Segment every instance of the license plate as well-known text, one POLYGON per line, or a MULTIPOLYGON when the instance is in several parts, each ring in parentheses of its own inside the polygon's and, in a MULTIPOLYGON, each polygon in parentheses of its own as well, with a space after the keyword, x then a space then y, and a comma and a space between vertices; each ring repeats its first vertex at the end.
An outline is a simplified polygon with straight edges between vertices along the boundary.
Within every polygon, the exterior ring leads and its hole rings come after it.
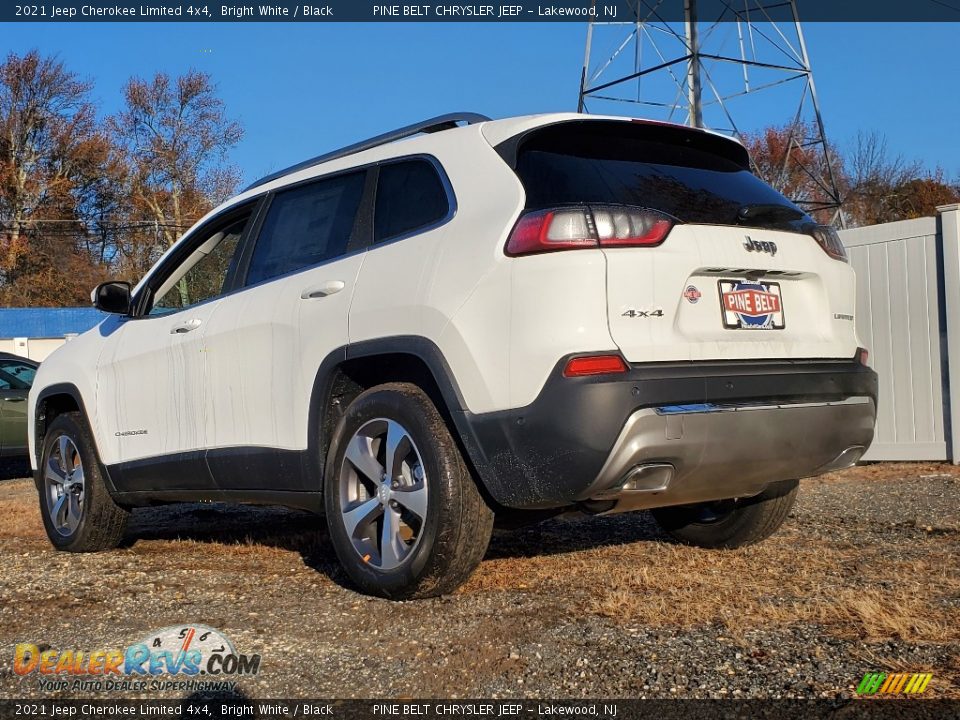
POLYGON ((779 284, 736 280, 720 280, 718 284, 721 306, 723 326, 729 329, 783 329, 785 325, 784 309, 779 284))

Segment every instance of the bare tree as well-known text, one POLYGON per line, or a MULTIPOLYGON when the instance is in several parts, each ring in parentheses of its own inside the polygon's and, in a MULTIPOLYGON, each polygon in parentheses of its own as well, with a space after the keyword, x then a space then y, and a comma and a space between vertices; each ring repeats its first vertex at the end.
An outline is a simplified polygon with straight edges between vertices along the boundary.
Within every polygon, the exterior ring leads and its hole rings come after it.
POLYGON ((94 187, 103 180, 111 143, 97 125, 95 109, 89 99, 90 83, 78 78, 54 58, 31 51, 22 56, 10 53, 0 67, 0 251, 0 288, 3 301, 59 303, 75 303, 89 291, 85 281, 99 274, 77 240, 84 235, 79 210, 91 199, 94 187))
POLYGON ((140 233, 139 246, 127 248, 127 255, 137 264, 150 263, 160 251, 173 244, 185 229, 217 203, 232 194, 240 177, 226 161, 227 154, 239 141, 243 134, 240 125, 227 117, 223 101, 216 95, 216 87, 209 75, 193 70, 175 79, 164 73, 157 73, 152 80, 132 78, 124 88, 125 108, 111 119, 111 128, 118 145, 124 149, 128 173, 128 186, 136 217, 154 222, 154 232, 140 233))
POLYGON ((855 142, 847 158, 847 171, 849 186, 846 199, 845 210, 857 225, 866 225, 887 222, 896 219, 891 200, 896 187, 910 179, 921 176, 922 168, 920 163, 906 161, 901 155, 891 155, 885 137, 876 132, 859 132, 855 142))
POLYGON ((210 76, 194 71, 175 79, 161 73, 149 81, 134 78, 124 87, 124 110, 102 123, 90 98, 91 84, 68 70, 61 61, 32 51, 22 56, 11 54, 0 65, 0 303, 60 305, 87 303, 90 287, 110 273, 133 279, 143 274, 191 223, 235 190, 239 175, 226 161, 226 154, 242 137, 240 126, 228 118, 210 76))
POLYGON ((956 186, 945 181, 941 168, 927 169, 919 161, 909 161, 890 151, 885 137, 875 132, 860 132, 847 159, 847 174, 849 186, 844 209, 855 225, 869 225, 935 214, 935 206, 957 201, 960 195, 956 186))
MULTIPOLYGON (((817 134, 811 126, 794 127, 787 125, 770 127, 746 137, 745 144, 750 154, 754 169, 758 175, 791 200, 814 214, 821 222, 831 222, 832 210, 819 209, 834 203, 826 181, 830 173, 826 159, 820 149, 804 145, 803 138, 817 134)), ((839 159, 829 150, 837 185, 843 186, 843 178, 839 159)))

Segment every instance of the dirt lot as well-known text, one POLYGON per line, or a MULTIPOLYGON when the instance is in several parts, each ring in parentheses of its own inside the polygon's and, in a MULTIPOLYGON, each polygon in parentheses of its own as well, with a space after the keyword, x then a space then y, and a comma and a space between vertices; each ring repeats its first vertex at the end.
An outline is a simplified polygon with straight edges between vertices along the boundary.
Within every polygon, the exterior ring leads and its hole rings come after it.
POLYGON ((318 519, 282 510, 194 505, 136 511, 124 550, 83 556, 54 553, 45 540, 31 482, 15 479, 0 483, 0 697, 39 696, 35 676, 23 680, 11 673, 13 648, 17 641, 85 649, 124 647, 154 629, 193 621, 225 630, 241 651, 263 655, 260 675, 240 682, 240 691, 254 697, 847 697, 866 671, 934 672, 927 696, 960 698, 960 471, 951 466, 888 464, 862 467, 804 483, 798 505, 782 532, 762 545, 740 551, 707 551, 668 544, 646 514, 576 520, 558 519, 521 531, 496 535, 486 559, 469 583, 453 596, 430 601, 392 603, 359 596, 346 585, 318 519))

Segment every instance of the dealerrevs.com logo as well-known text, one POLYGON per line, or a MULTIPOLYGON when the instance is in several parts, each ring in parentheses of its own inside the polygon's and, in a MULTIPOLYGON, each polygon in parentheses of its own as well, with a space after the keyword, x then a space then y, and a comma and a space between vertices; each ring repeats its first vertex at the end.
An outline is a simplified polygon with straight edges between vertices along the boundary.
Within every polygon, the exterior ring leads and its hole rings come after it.
POLYGON ((261 655, 239 653, 230 639, 220 631, 203 625, 171 626, 151 633, 140 641, 123 648, 89 650, 40 648, 37 644, 21 643, 15 647, 13 670, 19 676, 37 676, 39 689, 43 691, 189 691, 232 691, 236 685, 235 678, 257 675, 260 667, 261 655))

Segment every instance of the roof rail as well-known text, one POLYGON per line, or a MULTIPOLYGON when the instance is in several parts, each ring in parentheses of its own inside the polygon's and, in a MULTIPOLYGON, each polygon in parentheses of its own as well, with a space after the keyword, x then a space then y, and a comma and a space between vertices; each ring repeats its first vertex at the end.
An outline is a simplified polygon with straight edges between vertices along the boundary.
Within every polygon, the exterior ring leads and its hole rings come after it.
POLYGON ((460 112, 446 114, 406 126, 313 158, 296 164, 261 178, 244 189, 245 192, 291 173, 309 168, 314 166, 422 133, 432 133, 455 128, 458 123, 473 124, 490 120, 490 118, 478 113, 460 112))

